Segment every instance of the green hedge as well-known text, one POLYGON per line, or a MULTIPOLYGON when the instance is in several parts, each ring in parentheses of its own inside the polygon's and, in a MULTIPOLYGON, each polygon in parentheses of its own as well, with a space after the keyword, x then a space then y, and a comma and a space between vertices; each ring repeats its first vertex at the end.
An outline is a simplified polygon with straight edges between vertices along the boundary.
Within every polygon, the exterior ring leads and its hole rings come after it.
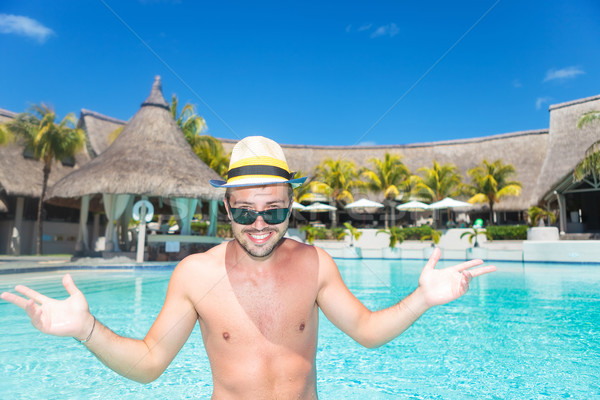
POLYGON ((491 235, 494 240, 527 240, 527 232, 528 226, 524 225, 510 225, 496 226, 490 225, 485 228, 491 235))
POLYGON ((404 240, 421 240, 422 236, 430 235, 434 229, 430 226, 426 225, 423 225, 419 227, 410 227, 400 228, 400 232, 404 240))

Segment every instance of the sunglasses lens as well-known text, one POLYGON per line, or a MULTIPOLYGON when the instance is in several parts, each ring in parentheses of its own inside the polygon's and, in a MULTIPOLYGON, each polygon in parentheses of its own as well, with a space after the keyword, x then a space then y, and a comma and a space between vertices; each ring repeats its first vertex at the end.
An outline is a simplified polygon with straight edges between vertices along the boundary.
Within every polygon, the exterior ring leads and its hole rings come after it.
POLYGON ((246 225, 250 225, 255 222, 258 216, 262 216, 263 220, 268 224, 274 225, 279 224, 285 221, 289 212, 289 208, 272 209, 259 212, 254 211, 246 209, 230 208, 231 214, 234 221, 239 224, 246 225))
POLYGON ((288 213, 289 209, 285 208, 281 208, 279 209, 274 209, 263 211, 261 214, 266 223, 271 224, 279 224, 285 221, 288 213))
POLYGON ((253 223, 256 219, 258 215, 256 212, 252 212, 251 210, 230 208, 231 212, 234 222, 244 225, 249 225, 253 223))

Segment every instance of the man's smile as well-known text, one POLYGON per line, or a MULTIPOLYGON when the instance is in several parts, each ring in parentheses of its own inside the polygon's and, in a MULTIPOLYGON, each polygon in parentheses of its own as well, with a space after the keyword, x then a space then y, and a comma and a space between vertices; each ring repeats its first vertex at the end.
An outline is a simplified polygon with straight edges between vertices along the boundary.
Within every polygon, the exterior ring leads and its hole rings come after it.
POLYGON ((265 242, 272 236, 274 232, 273 231, 270 231, 266 232, 247 232, 248 235, 254 243, 258 243, 257 244, 265 242))

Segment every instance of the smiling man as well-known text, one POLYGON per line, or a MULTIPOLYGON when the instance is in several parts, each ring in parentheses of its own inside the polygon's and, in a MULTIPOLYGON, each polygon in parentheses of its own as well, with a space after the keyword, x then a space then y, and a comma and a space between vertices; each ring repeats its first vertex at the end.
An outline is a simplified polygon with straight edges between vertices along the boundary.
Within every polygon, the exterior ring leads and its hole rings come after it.
POLYGON ((317 399, 315 355, 316 357, 319 310, 336 326, 365 347, 377 347, 397 337, 431 307, 452 301, 467 292, 471 278, 496 270, 494 266, 478 267, 483 261, 475 260, 440 270, 434 269, 441 252, 436 250, 422 271, 417 289, 393 307, 373 312, 366 308, 346 287, 333 259, 321 249, 285 238, 293 196, 293 188, 302 184, 306 178, 293 178, 280 145, 264 137, 247 137, 234 146, 227 181, 210 181, 213 186, 225 189, 225 205, 231 222, 234 240, 217 246, 206 252, 189 256, 179 263, 172 274, 163 308, 143 340, 129 339, 115 334, 90 314, 87 301, 67 274, 62 282, 71 296, 62 302, 46 297, 24 286, 17 286, 15 290, 29 299, 3 292, 2 298, 24 309, 40 332, 61 336, 72 336, 81 342, 106 365, 121 375, 142 382, 153 381, 166 369, 198 322, 211 366, 213 382, 213 399, 317 399))

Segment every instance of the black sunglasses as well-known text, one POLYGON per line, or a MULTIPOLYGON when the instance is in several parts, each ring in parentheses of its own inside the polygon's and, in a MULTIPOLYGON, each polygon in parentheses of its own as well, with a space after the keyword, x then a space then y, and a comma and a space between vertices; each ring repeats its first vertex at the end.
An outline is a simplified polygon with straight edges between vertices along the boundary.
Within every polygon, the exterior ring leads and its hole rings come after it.
POLYGON ((232 208, 228 202, 229 209, 233 219, 237 223, 243 225, 252 225, 260 215, 267 224, 274 225, 284 222, 289 214, 290 208, 282 208, 270 209, 262 211, 257 211, 241 208, 232 208))

